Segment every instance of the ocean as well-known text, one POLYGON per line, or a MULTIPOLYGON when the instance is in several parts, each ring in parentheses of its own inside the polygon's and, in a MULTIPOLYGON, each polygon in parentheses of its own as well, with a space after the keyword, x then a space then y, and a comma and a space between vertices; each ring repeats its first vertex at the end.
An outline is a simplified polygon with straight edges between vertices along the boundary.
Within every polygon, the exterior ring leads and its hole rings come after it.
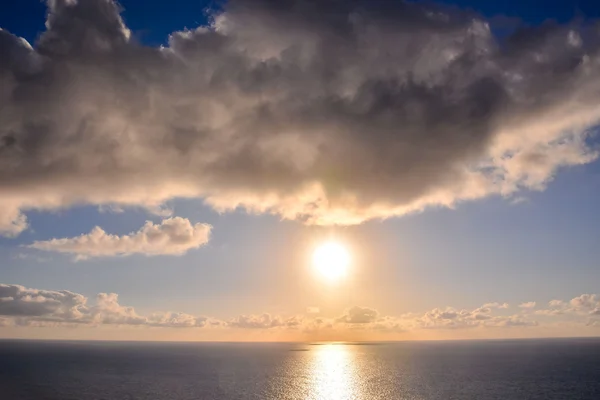
POLYGON ((600 400, 600 339, 555 339, 543 340, 372 343, 291 344, 88 342, 0 341, 0 399, 121 400, 229 399, 364 399, 451 400, 466 399, 489 400, 553 400, 600 400))

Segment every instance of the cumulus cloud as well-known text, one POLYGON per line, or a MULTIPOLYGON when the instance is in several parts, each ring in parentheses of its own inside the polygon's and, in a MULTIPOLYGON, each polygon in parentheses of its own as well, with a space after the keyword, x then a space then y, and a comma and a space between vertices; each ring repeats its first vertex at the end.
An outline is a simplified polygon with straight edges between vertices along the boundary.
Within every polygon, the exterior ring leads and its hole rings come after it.
POLYGON ((411 317, 411 320, 407 321, 413 329, 455 329, 478 328, 511 327, 518 327, 537 326, 538 322, 521 316, 513 315, 494 315, 494 309, 505 309, 509 307, 505 303, 501 304, 497 303, 489 303, 473 310, 460 310, 450 307, 443 309, 435 309, 428 312, 421 316, 411 317))
POLYGON ((522 328, 542 326, 535 316, 544 315, 544 320, 551 317, 555 322, 566 321, 582 326, 600 326, 600 300, 597 295, 584 294, 569 301, 552 301, 552 308, 529 314, 511 315, 498 306, 489 307, 494 304, 503 305, 503 303, 489 303, 473 309, 459 309, 451 307, 437 308, 422 313, 409 313, 396 316, 382 314, 374 308, 356 306, 350 307, 337 317, 306 315, 274 315, 267 313, 243 315, 226 320, 171 311, 151 313, 147 315, 140 314, 135 308, 121 304, 116 293, 99 293, 92 304, 84 295, 68 291, 56 291, 27 288, 17 285, 0 284, 0 326, 18 325, 35 327, 56 326, 99 326, 103 325, 118 326, 170 328, 203 328, 293 331, 297 332, 336 331, 354 330, 388 332, 406 332, 424 330, 448 330, 514 328, 522 328))
POLYGON ((192 249, 196 249, 207 243, 212 229, 210 225, 199 223, 193 225, 188 219, 176 217, 163 220, 159 225, 149 221, 139 230, 126 235, 120 236, 109 234, 99 227, 95 227, 90 233, 72 238, 53 239, 46 241, 36 241, 28 247, 40 250, 71 254, 75 255, 77 259, 96 257, 126 256, 134 254, 142 254, 150 256, 161 255, 181 255, 192 249))
POLYGON ((530 309, 535 308, 536 304, 536 302, 532 301, 528 302, 526 302, 519 305, 519 308, 526 309, 530 309))
MULTIPOLYGON (((495 315, 494 310, 506 309, 505 303, 489 303, 471 310, 461 310, 450 307, 433 309, 424 313, 410 313, 398 316, 381 315, 378 311, 370 308, 357 306, 350 308, 341 316, 334 319, 327 325, 329 329, 345 328, 394 332, 403 332, 419 330, 431 330, 436 329, 443 330, 485 328, 531 327, 539 325, 537 321, 517 315, 495 315)), ((320 327, 311 326, 313 330, 320 327)))
POLYGON ((99 293, 96 298, 96 305, 89 308, 89 315, 94 323, 100 324, 119 325, 142 325, 146 323, 146 318, 139 316, 133 307, 128 307, 120 305, 118 301, 118 295, 114 293, 99 293))
POLYGON ((536 320, 518 315, 495 315, 494 311, 507 309, 506 303, 488 303, 480 307, 469 310, 464 309, 460 310, 450 307, 433 309, 424 313, 409 313, 398 316, 382 315, 376 310, 371 308, 356 306, 347 309, 342 315, 335 318, 318 318, 319 324, 314 323, 316 319, 305 318, 301 322, 301 329, 312 331, 325 329, 342 330, 346 329, 370 331, 397 332, 406 332, 420 330, 452 330, 482 328, 480 329, 493 328, 529 327, 534 327, 540 325, 536 320))
POLYGON ((510 316, 508 317, 500 318, 496 318, 494 322, 496 324, 490 326, 503 327, 530 327, 537 326, 540 324, 534 320, 530 320, 522 317, 514 316, 510 316))
POLYGON ((311 325, 308 330, 329 329, 335 328, 359 330, 365 330, 399 332, 406 330, 407 326, 407 316, 397 317, 381 315, 377 310, 367 307, 354 306, 349 308, 341 315, 325 324, 315 325, 311 325))
POLYGON ((273 316, 268 313, 266 313, 259 315, 242 315, 228 321, 227 325, 234 328, 251 329, 289 328, 294 328, 302 325, 303 321, 301 317, 296 316, 285 318, 278 316, 273 316))
POLYGON ((509 304, 508 303, 504 303, 495 302, 491 303, 487 303, 483 305, 483 307, 488 308, 507 309, 509 308, 509 304))
POLYGON ((346 310, 345 314, 339 317, 336 321, 351 324, 364 324, 373 322, 377 320, 378 314, 376 310, 364 307, 355 306, 346 310))
POLYGON ((562 300, 555 300, 557 299, 549 301, 548 305, 551 307, 563 307, 565 304, 566 303, 562 300))
POLYGON ((133 40, 113 0, 48 0, 47 28, 32 47, 15 32, 0 30, 0 232, 12 237, 27 228, 26 211, 86 204, 156 208, 175 197, 200 198, 219 211, 242 207, 253 212, 267 212, 316 224, 348 224, 406 214, 432 206, 447 206, 496 194, 512 196, 522 189, 542 190, 560 167, 588 163, 598 156, 586 143, 589 129, 600 121, 600 56, 597 29, 550 23, 520 29, 498 40, 484 19, 471 13, 400 1, 228 0, 222 12, 212 14, 211 25, 172 33, 165 47, 147 47, 133 40))
POLYGON ((139 315, 133 307, 124 306, 119 303, 118 295, 114 293, 101 293, 96 296, 95 304, 89 304, 86 296, 68 291, 52 291, 27 288, 17 285, 0 284, 0 316, 6 326, 10 323, 32 326, 52 326, 64 324, 111 325, 162 327, 203 327, 210 320, 205 317, 195 317, 187 314, 170 312, 162 313, 155 313, 149 316, 139 315))
POLYGON ((79 294, 68 291, 51 291, 34 289, 30 289, 17 285, 12 285, 0 284, 0 316, 29 317, 45 317, 68 321, 81 318, 85 310, 85 306, 87 298, 79 294))
POLYGON ((593 325, 600 314, 600 296, 593 294, 583 294, 568 301, 558 300, 553 300, 548 303, 548 307, 544 309, 538 310, 535 313, 539 315, 550 316, 568 315, 573 316, 585 316, 590 318, 591 325, 593 325))
POLYGON ((570 307, 569 311, 582 315, 586 315, 589 319, 588 320, 588 325, 593 326, 600 326, 600 296, 593 294, 584 294, 579 296, 572 299, 569 303, 570 307))
POLYGON ((596 309, 600 304, 600 298, 596 295, 584 294, 579 296, 572 299, 569 303, 573 310, 578 311, 590 311, 596 309))
POLYGON ((165 313, 156 313, 151 315, 148 319, 148 325, 160 327, 163 326, 187 328, 192 327, 203 327, 208 324, 213 326, 220 325, 220 321, 212 320, 206 317, 197 317, 189 314, 178 312, 169 312, 165 313))

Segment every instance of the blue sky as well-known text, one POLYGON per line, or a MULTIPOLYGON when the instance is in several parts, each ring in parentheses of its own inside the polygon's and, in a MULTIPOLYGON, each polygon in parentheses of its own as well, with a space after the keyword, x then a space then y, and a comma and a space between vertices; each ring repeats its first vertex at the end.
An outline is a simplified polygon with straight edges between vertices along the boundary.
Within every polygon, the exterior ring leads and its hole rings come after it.
MULTIPOLYGON (((600 167, 597 161, 559 167, 541 191, 526 187, 507 197, 493 193, 478 200, 459 200, 453 208, 435 206, 416 213, 349 226, 325 227, 309 226, 274 215, 237 210, 221 212, 204 203, 203 198, 173 198, 165 203, 174 216, 213 226, 208 243, 179 255, 96 257, 75 261, 73 255, 24 247, 35 242, 85 235, 98 225, 109 234, 121 236, 138 231, 147 220, 159 225, 165 217, 153 214, 143 207, 125 207, 123 212, 101 211, 98 204, 78 205, 26 211, 29 227, 17 236, 0 238, 0 283, 53 291, 68 290, 93 299, 98 293, 119 293, 119 304, 134 307, 138 314, 150 314, 156 311, 176 311, 192 315, 207 315, 225 321, 244 315, 302 315, 308 307, 318 307, 323 317, 334 317, 353 305, 375 308, 380 315, 401 315, 448 307, 473 310, 487 303, 506 302, 516 309, 518 304, 535 301, 541 309, 554 298, 567 301, 583 294, 598 292, 600 219, 597 206, 600 195, 600 167), (313 247, 333 236, 347 245, 353 259, 348 279, 334 286, 315 278, 309 258, 313 247)), ((148 46, 166 45, 169 33, 206 24, 206 2, 178 0, 155 2, 123 0, 123 18, 135 39, 148 46)), ((487 2, 458 0, 443 2, 462 8, 471 8, 488 18, 505 15, 522 19, 522 23, 536 25, 549 18, 567 24, 574 17, 599 18, 600 6, 591 1, 549 1, 542 4, 532 1, 487 2)), ((0 27, 33 43, 44 29, 46 5, 36 0, 24 0, 1 5, 0 27)), ((32 336, 30 329, 6 328, 6 336, 32 336)), ((48 337, 62 337, 62 331, 56 327, 46 330, 48 337)), ((593 134, 588 140, 592 149, 596 148, 593 134)), ((514 335, 530 335, 521 330, 514 335)), ((547 335, 546 330, 531 334, 547 335)))

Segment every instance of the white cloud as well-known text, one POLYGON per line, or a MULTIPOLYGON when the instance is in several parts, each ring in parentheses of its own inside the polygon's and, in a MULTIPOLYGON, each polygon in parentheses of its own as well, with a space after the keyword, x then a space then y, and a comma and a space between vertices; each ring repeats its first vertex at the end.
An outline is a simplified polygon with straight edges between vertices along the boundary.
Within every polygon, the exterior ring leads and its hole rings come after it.
POLYGON ((558 323, 567 323, 573 326, 600 326, 600 306, 597 295, 581 295, 568 302, 552 302, 555 308, 517 315, 507 315, 503 308, 489 307, 491 303, 472 309, 458 309, 451 307, 437 308, 421 313, 409 313, 397 316, 383 315, 373 308, 356 306, 348 308, 340 316, 290 315, 274 315, 267 313, 243 315, 226 320, 177 312, 154 312, 143 316, 133 307, 122 305, 116 293, 99 293, 92 305, 84 295, 68 291, 55 291, 25 288, 24 286, 0 284, 0 326, 19 325, 33 327, 60 326, 99 326, 104 325, 154 328, 205 328, 291 331, 298 332, 337 331, 373 331, 393 333, 433 330, 473 330, 548 327, 558 323), (539 322, 535 316, 544 316, 539 322))
POLYGON ((260 315, 242 315, 228 321, 227 325, 234 328, 251 329, 260 329, 283 328, 294 328, 300 326, 302 323, 302 318, 295 316, 286 318, 279 316, 273 316, 268 313, 264 313, 260 315))
POLYGON ((530 309, 535 308, 536 304, 536 302, 532 301, 528 302, 526 302, 519 305, 519 308, 528 309, 530 309))
POLYGON ((340 316, 335 318, 318 318, 319 324, 315 323, 316 319, 303 319, 302 329, 309 331, 324 329, 345 329, 373 331, 400 332, 406 332, 420 330, 449 330, 521 327, 533 327, 538 326, 538 321, 518 315, 494 315, 494 310, 502 310, 507 308, 505 303, 489 303, 472 310, 460 310, 450 307, 433 309, 424 313, 411 313, 398 316, 390 316, 382 315, 376 310, 371 308, 355 306, 348 309, 340 316))
POLYGON ((0 211, 0 235, 7 237, 16 237, 28 227, 28 223, 25 215, 21 213, 19 209, 14 207, 9 206, 0 211))
POLYGON ((356 2, 320 1, 302 8, 303 0, 228 0, 212 26, 172 33, 166 47, 152 48, 132 41, 114 0, 65 1, 49 1, 47 29, 33 46, 12 33, 0 29, 0 189, 0 234, 14 236, 28 227, 24 212, 34 209, 57 209, 79 204, 144 207, 164 212, 160 205, 176 197, 200 198, 219 211, 242 207, 252 212, 271 213, 313 224, 352 224, 371 219, 397 216, 435 206, 452 206, 461 201, 480 199, 490 195, 517 196, 522 189, 542 190, 561 168, 595 161, 597 153, 586 143, 589 128, 600 122, 600 53, 595 45, 599 33, 584 26, 554 24, 543 29, 526 29, 499 42, 486 21, 466 11, 449 11, 412 2, 390 2, 383 10, 358 7, 356 2))
POLYGON ((421 316, 409 316, 405 322, 414 329, 456 329, 479 328, 512 327, 518 327, 538 326, 537 321, 516 315, 494 315, 494 310, 501 310, 509 308, 506 303, 487 303, 481 307, 471 310, 460 310, 450 307, 443 309, 435 309, 428 312, 421 316))
POLYGON ((574 298, 569 301, 555 300, 549 301, 547 309, 537 310, 535 314, 553 317, 564 315, 589 318, 588 325, 596 327, 598 318, 600 315, 600 296, 593 294, 583 294, 574 298))
POLYGON ((487 303, 483 305, 483 307, 490 308, 507 309, 509 308, 509 304, 508 303, 504 303, 495 302, 491 303, 487 303))
POLYGON ((128 307, 120 305, 118 301, 118 295, 114 293, 99 293, 96 298, 96 305, 88 308, 89 314, 92 322, 97 324, 120 325, 143 325, 147 322, 146 318, 138 315, 133 307, 128 307))
POLYGON ((187 328, 194 327, 203 327, 209 324, 215 325, 212 320, 206 317, 197 317, 184 313, 168 312, 166 313, 156 313, 151 315, 148 319, 148 322, 150 326, 164 327, 162 326, 187 328))
POLYGON ((209 242, 211 226, 206 224, 198 223, 193 225, 188 219, 175 217, 164 220, 157 225, 149 221, 139 230, 126 235, 120 236, 109 234, 99 227, 95 227, 90 233, 72 238, 53 239, 46 241, 37 241, 27 247, 40 250, 71 254, 75 255, 77 259, 83 259, 97 257, 127 256, 134 254, 141 254, 149 256, 162 255, 181 255, 192 249, 198 248, 209 242))
POLYGON ((596 309, 600 304, 600 299, 597 295, 584 294, 577 297, 573 298, 570 302, 571 307, 576 311, 582 311, 587 312, 596 309))
POLYGON ((498 317, 492 320, 492 324, 487 325, 490 327, 532 327, 540 325, 537 321, 528 319, 522 317, 516 316, 510 316, 508 317, 498 317))

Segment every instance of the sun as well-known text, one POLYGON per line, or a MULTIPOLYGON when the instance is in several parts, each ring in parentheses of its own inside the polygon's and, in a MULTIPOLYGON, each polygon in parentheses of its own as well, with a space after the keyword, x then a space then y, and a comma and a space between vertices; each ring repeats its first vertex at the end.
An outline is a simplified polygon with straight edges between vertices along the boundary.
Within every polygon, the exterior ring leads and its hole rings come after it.
POLYGON ((351 259, 350 255, 344 246, 336 242, 328 242, 319 246, 314 250, 312 259, 314 267, 323 277, 330 281, 338 281, 346 275, 351 259))

